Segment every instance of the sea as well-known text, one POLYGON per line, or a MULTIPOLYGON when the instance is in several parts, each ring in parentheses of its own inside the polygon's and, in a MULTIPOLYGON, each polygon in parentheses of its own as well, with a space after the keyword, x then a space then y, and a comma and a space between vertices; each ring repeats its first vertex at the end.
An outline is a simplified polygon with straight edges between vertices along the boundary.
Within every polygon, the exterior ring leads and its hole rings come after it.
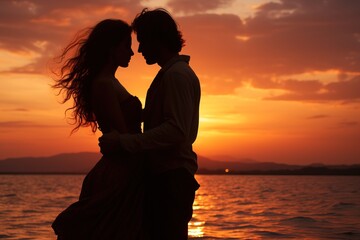
MULTIPOLYGON (((360 176, 284 176, 262 175, 195 175, 201 186, 196 195, 193 218, 189 224, 189 239, 309 239, 313 240, 328 239, 360 239, 360 176)), ((77 199, 84 175, 6 175, 0 175, 0 239, 45 240, 56 238, 51 228, 51 223, 59 212, 77 199)))

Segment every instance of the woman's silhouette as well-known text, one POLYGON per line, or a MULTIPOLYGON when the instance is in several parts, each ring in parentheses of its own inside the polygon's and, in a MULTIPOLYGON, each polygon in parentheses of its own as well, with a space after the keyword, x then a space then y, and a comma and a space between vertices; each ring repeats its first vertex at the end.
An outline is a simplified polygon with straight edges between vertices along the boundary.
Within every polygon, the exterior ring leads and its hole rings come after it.
MULTIPOLYGON (((65 93, 63 102, 73 99, 73 106, 67 110, 72 111, 72 115, 75 125, 73 132, 82 127, 90 127, 94 133, 98 128, 104 133, 114 130, 123 133, 141 133, 141 102, 127 91, 115 77, 115 73, 118 67, 126 68, 133 54, 131 47, 131 27, 126 23, 120 20, 107 19, 100 22, 94 27, 78 35, 76 39, 67 46, 60 57, 61 69, 53 87, 59 89, 59 93, 65 93)), ((84 179, 79 199, 58 215, 52 225, 53 229, 60 240, 74 239, 78 240, 85 239, 142 239, 142 215, 143 195, 142 180, 143 172, 141 155, 131 155, 119 152, 109 155, 104 155, 84 179)))

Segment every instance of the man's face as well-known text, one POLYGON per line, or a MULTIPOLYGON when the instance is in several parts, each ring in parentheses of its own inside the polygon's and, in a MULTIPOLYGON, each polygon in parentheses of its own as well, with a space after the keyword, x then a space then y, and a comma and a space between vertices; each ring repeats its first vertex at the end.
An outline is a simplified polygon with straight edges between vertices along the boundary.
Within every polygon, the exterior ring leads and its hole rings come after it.
POLYGON ((158 61, 159 50, 158 43, 157 43, 150 38, 149 37, 145 37, 143 36, 138 34, 137 37, 137 39, 139 43, 138 52, 141 53, 142 53, 142 55, 146 61, 147 64, 150 65, 157 63, 158 61))

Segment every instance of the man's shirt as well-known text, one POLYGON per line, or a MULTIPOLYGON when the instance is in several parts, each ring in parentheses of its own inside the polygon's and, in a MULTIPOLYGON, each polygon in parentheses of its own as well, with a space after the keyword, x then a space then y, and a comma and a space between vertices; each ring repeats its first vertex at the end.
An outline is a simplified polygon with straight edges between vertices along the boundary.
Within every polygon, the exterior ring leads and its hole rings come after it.
POLYGON ((192 145, 197 137, 199 121, 199 108, 201 91, 199 79, 189 65, 190 56, 180 55, 173 58, 163 66, 153 81, 147 93, 144 114, 144 134, 131 135, 127 134, 120 137, 120 144, 124 150, 131 152, 145 151, 147 156, 146 163, 151 173, 156 174, 169 170, 183 167, 187 169, 190 173, 195 174, 198 167, 196 153, 192 150, 192 145))

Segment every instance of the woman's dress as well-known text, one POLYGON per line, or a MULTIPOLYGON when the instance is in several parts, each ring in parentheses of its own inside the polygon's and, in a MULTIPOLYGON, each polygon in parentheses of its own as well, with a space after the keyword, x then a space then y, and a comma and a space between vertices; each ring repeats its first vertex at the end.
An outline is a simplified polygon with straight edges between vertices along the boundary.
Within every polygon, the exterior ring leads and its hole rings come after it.
MULTIPOLYGON (((59 240, 115 240, 142 239, 143 231, 143 170, 142 157, 139 155, 119 153, 109 155, 104 155, 88 174, 84 179, 80 196, 78 201, 72 204, 57 216, 52 226, 59 240)), ((138 98, 131 96, 120 104, 129 133, 141 133, 141 103, 138 98)), ((106 133, 109 129, 104 126, 101 130, 106 133)))

